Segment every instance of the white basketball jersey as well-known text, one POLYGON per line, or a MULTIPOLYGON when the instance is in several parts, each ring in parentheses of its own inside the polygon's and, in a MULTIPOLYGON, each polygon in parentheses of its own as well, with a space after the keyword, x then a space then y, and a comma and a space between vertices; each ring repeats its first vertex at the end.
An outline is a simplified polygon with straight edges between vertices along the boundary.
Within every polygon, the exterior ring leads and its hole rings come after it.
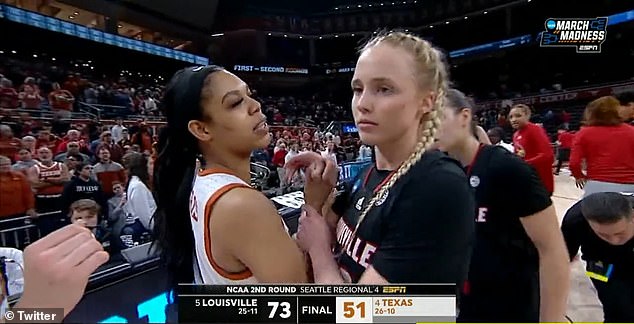
POLYGON ((209 169, 200 172, 195 178, 192 192, 190 196, 190 218, 195 239, 195 258, 194 263, 195 283, 200 284, 253 284, 258 282, 248 269, 238 273, 229 273, 216 264, 212 256, 211 241, 208 231, 211 211, 215 203, 222 195, 235 188, 251 188, 249 185, 227 170, 209 169))

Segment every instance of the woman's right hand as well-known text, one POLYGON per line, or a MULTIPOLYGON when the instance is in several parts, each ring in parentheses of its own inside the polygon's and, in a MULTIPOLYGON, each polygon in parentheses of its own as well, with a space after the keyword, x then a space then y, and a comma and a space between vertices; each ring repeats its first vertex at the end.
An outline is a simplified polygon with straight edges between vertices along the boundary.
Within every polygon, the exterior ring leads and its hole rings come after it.
POLYGON ((321 211, 324 204, 328 198, 336 184, 338 176, 338 168, 331 159, 323 158, 320 154, 313 152, 303 152, 290 159, 285 165, 287 172, 287 178, 290 179, 301 169, 305 169, 305 173, 306 181, 304 189, 304 198, 305 202, 316 210, 321 211))

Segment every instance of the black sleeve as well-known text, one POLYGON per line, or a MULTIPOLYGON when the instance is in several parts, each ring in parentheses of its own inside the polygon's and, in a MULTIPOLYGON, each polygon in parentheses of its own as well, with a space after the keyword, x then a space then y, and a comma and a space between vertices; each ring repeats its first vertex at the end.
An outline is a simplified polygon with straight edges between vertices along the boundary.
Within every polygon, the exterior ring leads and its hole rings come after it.
POLYGON ((586 221, 582 214, 581 209, 581 203, 578 202, 570 208, 569 208, 564 217, 562 222, 561 229, 569 254, 571 262, 577 254, 581 245, 584 229, 583 223, 586 221))
POLYGON ((371 164, 361 170, 354 179, 344 182, 341 186, 341 192, 335 199, 331 208, 335 214, 336 214, 342 217, 348 207, 351 206, 355 188, 361 186, 364 179, 368 172, 370 172, 373 165, 371 164))
POLYGON ((467 275, 474 234, 474 217, 475 209, 473 196, 464 173, 457 164, 442 159, 439 164, 433 165, 425 177, 413 178, 403 187, 394 203, 384 226, 385 235, 373 257, 372 264, 376 271, 391 283, 461 283, 467 275))
POLYGON ((99 189, 96 193, 96 201, 100 206, 102 210, 100 220, 107 219, 109 213, 109 209, 108 202, 104 193, 103 190, 102 186, 97 181, 96 183, 99 189))
POLYGON ((64 187, 63 192, 61 198, 61 204, 62 214, 68 216, 69 212, 70 205, 75 201, 76 186, 75 182, 71 180, 71 181, 67 183, 64 187))
POLYGON ((491 175, 491 187, 494 191, 492 196, 498 202, 501 215, 516 218, 526 217, 537 213, 552 205, 549 192, 545 187, 534 169, 521 159, 507 152, 498 150, 491 159, 488 165, 488 171, 491 175))

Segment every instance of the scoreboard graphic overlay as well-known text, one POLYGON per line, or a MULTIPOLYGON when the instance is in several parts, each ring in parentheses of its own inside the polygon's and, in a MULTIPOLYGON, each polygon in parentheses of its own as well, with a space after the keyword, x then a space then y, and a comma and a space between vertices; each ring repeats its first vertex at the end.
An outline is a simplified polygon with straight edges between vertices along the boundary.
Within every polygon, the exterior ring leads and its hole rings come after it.
POLYGON ((382 286, 378 285, 195 285, 183 284, 179 286, 179 322, 234 323, 407 323, 434 322, 455 322, 456 314, 456 289, 454 284, 415 284, 382 286))

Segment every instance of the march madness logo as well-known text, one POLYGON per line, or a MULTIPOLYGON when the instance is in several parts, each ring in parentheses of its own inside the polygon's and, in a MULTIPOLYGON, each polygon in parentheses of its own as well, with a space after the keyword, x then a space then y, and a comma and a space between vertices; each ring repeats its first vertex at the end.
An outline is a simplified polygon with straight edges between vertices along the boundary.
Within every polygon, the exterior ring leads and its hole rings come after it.
POLYGON ((576 53, 600 53, 602 45, 606 38, 608 17, 599 17, 597 18, 550 18, 545 21, 545 25, 546 31, 542 33, 540 47, 576 47, 576 53))

